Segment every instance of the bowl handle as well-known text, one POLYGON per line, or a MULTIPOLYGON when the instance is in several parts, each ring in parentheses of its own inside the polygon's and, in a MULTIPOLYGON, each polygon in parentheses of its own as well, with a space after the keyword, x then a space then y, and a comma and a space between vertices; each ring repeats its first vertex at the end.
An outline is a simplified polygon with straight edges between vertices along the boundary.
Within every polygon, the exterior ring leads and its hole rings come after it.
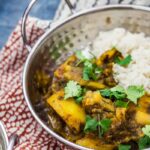
POLYGON ((8 150, 13 150, 15 145, 19 143, 19 139, 18 135, 14 134, 10 137, 9 143, 7 149, 8 150))
MULTIPOLYGON (((30 52, 32 48, 30 47, 32 46, 28 45, 28 42, 26 34, 26 23, 28 15, 30 11, 36 2, 38 0, 31 0, 29 4, 26 8, 23 14, 21 22, 21 34, 23 41, 24 44, 29 52, 30 52)), ((75 12, 74 9, 75 11, 74 7, 70 1, 71 0, 65 0, 65 1, 69 8, 72 14, 73 13, 75 12)))

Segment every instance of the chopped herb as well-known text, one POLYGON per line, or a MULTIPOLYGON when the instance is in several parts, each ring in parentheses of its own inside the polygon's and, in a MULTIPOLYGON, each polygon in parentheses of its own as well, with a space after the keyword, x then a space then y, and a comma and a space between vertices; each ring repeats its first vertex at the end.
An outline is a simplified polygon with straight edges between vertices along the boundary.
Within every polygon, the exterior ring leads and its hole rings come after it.
POLYGON ((101 135, 99 136, 101 136, 108 131, 111 125, 112 121, 109 119, 102 119, 102 120, 98 122, 98 124, 101 128, 101 135))
POLYGON ((137 99, 141 97, 145 94, 145 90, 144 90, 143 86, 129 86, 126 91, 127 97, 129 100, 136 104, 137 104, 137 99))
POLYGON ((125 145, 121 144, 118 146, 118 150, 130 150, 131 149, 131 145, 125 145))
POLYGON ((73 97, 79 97, 82 93, 82 89, 80 85, 77 85, 79 84, 75 81, 69 81, 66 86, 65 89, 65 97, 63 98, 67 99, 73 97))
POLYGON ((86 117, 86 123, 84 128, 84 132, 87 133, 87 132, 96 131, 98 126, 102 127, 101 128, 100 133, 101 135, 99 136, 101 136, 108 131, 111 125, 112 121, 109 119, 102 119, 102 120, 98 122, 95 118, 91 118, 88 114, 86 117))
POLYGON ((90 78, 93 73, 93 66, 91 62, 90 61, 86 61, 84 64, 83 73, 83 79, 86 80, 90 80, 90 78))
POLYGON ((85 61, 86 59, 87 58, 83 55, 82 51, 76 51, 76 53, 75 53, 77 58, 82 61, 85 61))
POLYGON ((117 100, 116 102, 115 100, 115 105, 116 107, 127 108, 129 102, 125 102, 121 100, 117 100))
POLYGON ((76 104, 77 102, 78 104, 82 102, 83 98, 83 96, 79 96, 81 97, 75 97, 76 104))
POLYGON ((131 55, 129 55, 123 59, 121 59, 118 57, 116 57, 115 62, 116 63, 122 66, 127 66, 132 60, 132 59, 131 55))
POLYGON ((100 90, 100 94, 104 97, 109 98, 111 97, 111 93, 112 93, 110 89, 103 89, 105 90, 100 90))
POLYGON ((112 88, 111 89, 112 92, 116 92, 116 91, 121 93, 125 93, 125 91, 123 87, 118 85, 112 88))
POLYGON ((88 115, 86 117, 86 123, 84 128, 84 132, 87 133, 88 132, 95 131, 97 128, 98 123, 96 119, 92 118, 88 115))
POLYGON ((142 128, 143 133, 147 136, 150 137, 150 125, 146 125, 146 126, 142 128))
POLYGON ((126 98, 126 94, 124 88, 120 86, 115 86, 117 87, 112 87, 114 88, 108 89, 100 90, 101 95, 107 98, 119 100, 126 98))
POLYGON ((87 60, 84 62, 83 74, 83 78, 84 80, 88 80, 93 79, 94 80, 98 80, 98 79, 100 76, 103 70, 95 64, 94 65, 91 61, 87 60))
POLYGON ((149 137, 145 135, 145 136, 139 139, 138 144, 139 150, 142 150, 148 148, 150 145, 150 137, 149 137))
POLYGON ((118 86, 114 87, 110 89, 108 89, 100 90, 101 95, 104 97, 117 100, 122 100, 126 98, 127 98, 134 103, 137 104, 137 102, 138 98, 142 97, 145 93, 145 91, 143 87, 144 86, 129 86, 126 90, 122 87, 121 86, 118 86))

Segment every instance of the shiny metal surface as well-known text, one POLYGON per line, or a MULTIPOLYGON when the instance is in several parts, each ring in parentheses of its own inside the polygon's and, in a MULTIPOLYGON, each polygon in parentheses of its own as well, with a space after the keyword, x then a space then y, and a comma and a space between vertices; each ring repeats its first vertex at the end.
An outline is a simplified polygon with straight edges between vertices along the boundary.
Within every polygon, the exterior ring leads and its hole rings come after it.
POLYGON ((8 139, 5 128, 2 122, 0 122, 0 142, 2 150, 13 150, 15 145, 18 144, 19 140, 19 137, 15 134, 10 137, 10 140, 8 140, 8 139))
MULTIPOLYGON (((27 18, 30 12, 30 11, 34 5, 37 1, 38 0, 31 0, 29 4, 26 8, 22 17, 21 26, 21 31, 22 37, 24 44, 28 50, 30 52, 32 48, 31 47, 28 43, 26 32, 26 24, 27 18)), ((74 8, 70 1, 71 0, 65 0, 72 13, 74 13, 74 8)))
POLYGON ((19 139, 18 135, 15 134, 11 136, 9 142, 8 147, 7 145, 7 150, 13 150, 15 145, 19 143, 19 139))
POLYGON ((23 75, 23 90, 26 101, 29 108, 31 112, 37 121, 41 124, 44 129, 54 137, 66 144, 72 147, 77 149, 88 150, 88 148, 83 147, 69 141, 65 139, 56 133, 48 126, 46 121, 40 116, 39 110, 36 109, 36 104, 41 102, 39 95, 36 90, 34 86, 34 80, 33 80, 35 72, 39 69, 47 66, 46 70, 53 73, 53 68, 62 63, 63 59, 69 54, 77 49, 82 49, 88 45, 94 40, 97 35, 99 31, 106 31, 118 27, 122 27, 132 32, 144 32, 145 34, 150 36, 150 9, 145 7, 138 6, 120 5, 122 6, 115 5, 110 6, 106 6, 97 8, 94 8, 80 12, 68 18, 62 22, 57 25, 57 26, 50 29, 42 36, 34 46, 31 51, 29 55, 25 64, 23 75))
POLYGON ((0 122, 0 141, 2 148, 2 150, 6 150, 8 145, 8 139, 4 126, 2 122, 0 122))

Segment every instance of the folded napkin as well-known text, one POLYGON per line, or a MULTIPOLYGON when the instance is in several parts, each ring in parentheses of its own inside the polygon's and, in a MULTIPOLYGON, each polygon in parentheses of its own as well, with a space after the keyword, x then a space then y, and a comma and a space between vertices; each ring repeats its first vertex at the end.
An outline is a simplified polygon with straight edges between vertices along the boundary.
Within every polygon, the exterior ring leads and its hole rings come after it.
MULTIPOLYGON (((28 108, 23 96, 22 87, 22 73, 24 64, 28 55, 28 51, 23 45, 21 37, 21 32, 20 23, 19 23, 9 38, 8 41, 0 53, 0 120, 4 122, 7 132, 8 136, 14 133, 18 134, 20 138, 20 143, 16 146, 15 150, 67 150, 71 149, 66 146, 60 142, 50 136, 36 121, 32 116, 28 108)), ((43 29, 43 25, 47 25, 48 23, 44 21, 40 21, 40 25, 38 20, 33 18, 29 17, 27 23, 27 36, 29 40, 30 45, 34 44, 34 42, 46 31, 43 29)), ((87 3, 87 0, 73 0, 74 5, 76 6, 76 10, 83 8, 87 7, 92 6, 103 4, 118 3, 118 2, 123 3, 134 3, 139 4, 140 2, 145 5, 149 5, 150 1, 148 0, 108 0, 89 0, 90 3, 87 3)), ((62 1, 56 14, 55 19, 62 19, 69 15, 70 13, 65 3, 62 1)))

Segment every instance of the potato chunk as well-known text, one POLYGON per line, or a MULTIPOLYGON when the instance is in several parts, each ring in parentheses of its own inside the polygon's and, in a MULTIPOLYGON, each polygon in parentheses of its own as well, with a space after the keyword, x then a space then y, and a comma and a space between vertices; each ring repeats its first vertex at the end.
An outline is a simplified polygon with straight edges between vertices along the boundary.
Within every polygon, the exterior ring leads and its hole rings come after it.
POLYGON ((103 98, 100 93, 101 92, 94 91, 96 92, 88 91, 85 96, 83 100, 83 107, 86 108, 84 109, 88 111, 89 110, 93 112, 94 110, 94 112, 103 111, 114 112, 115 109, 112 101, 108 99, 103 98))
POLYGON ((120 53, 114 48, 109 50, 108 50, 105 52, 98 58, 97 62, 96 62, 98 66, 102 66, 103 64, 107 62, 107 63, 112 62, 114 57, 120 55, 120 53))
POLYGON ((141 97, 139 101, 138 102, 138 107, 136 108, 136 112, 135 119, 137 122, 138 123, 142 125, 150 124, 150 96, 146 95, 142 97, 141 97))
POLYGON ((64 99, 64 91, 62 90, 63 91, 58 91, 57 93, 52 95, 47 101, 48 103, 56 112, 66 123, 72 130, 76 133, 80 132, 81 127, 85 124, 85 113, 83 108, 75 102, 73 98, 72 98, 65 100, 64 99))
POLYGON ((115 147, 115 145, 107 144, 103 143, 100 139, 91 137, 85 137, 81 139, 76 141, 77 144, 85 147, 91 148, 95 150, 113 150, 115 147))

